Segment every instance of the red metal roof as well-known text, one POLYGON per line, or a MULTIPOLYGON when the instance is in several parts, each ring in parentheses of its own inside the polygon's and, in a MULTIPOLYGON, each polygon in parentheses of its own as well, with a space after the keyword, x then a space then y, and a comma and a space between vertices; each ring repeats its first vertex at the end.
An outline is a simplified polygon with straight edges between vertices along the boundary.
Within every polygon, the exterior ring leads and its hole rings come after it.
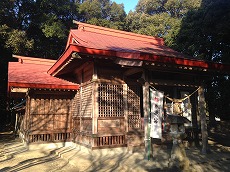
POLYGON ((89 48, 94 49, 107 50, 119 52, 125 52, 130 54, 135 53, 147 53, 155 55, 164 56, 179 57, 177 56, 183 57, 183 55, 164 45, 163 39, 154 37, 127 32, 111 29, 80 23, 77 30, 71 30, 72 37, 77 41, 73 42, 75 41, 69 42, 75 45, 89 48))
POLYGON ((230 73, 230 67, 222 64, 209 62, 187 58, 182 54, 164 45, 163 39, 154 37, 148 36, 127 32, 106 28, 83 23, 77 21, 78 29, 71 30, 67 43, 66 50, 56 63, 49 69, 48 73, 54 75, 69 61, 73 52, 83 53, 93 55, 97 55, 115 57, 121 58, 141 60, 155 62, 168 63, 177 65, 181 65, 216 70, 226 70, 230 73))
POLYGON ((9 62, 8 77, 8 86, 10 87, 29 88, 33 88, 54 89, 62 89, 77 90, 79 87, 79 85, 73 83, 65 80, 54 77, 48 74, 47 71, 55 62, 55 60, 51 60, 38 58, 25 57, 19 56, 13 56, 19 59, 19 61, 17 62, 9 62))

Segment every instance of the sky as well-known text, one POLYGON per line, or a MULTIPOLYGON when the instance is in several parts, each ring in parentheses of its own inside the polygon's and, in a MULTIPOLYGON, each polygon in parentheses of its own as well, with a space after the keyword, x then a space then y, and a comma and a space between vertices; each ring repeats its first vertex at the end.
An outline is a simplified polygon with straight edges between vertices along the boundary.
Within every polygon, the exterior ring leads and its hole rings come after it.
POLYGON ((123 3, 124 4, 125 12, 128 14, 130 10, 134 11, 135 7, 137 4, 138 0, 112 0, 115 2, 119 4, 123 3))

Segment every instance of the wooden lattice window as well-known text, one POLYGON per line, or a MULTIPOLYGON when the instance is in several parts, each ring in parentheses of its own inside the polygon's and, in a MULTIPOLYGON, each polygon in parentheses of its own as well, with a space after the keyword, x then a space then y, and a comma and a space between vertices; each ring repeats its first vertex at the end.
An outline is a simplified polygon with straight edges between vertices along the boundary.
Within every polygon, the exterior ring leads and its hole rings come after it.
POLYGON ((140 128, 141 126, 141 112, 140 97, 140 86, 136 85, 131 85, 128 87, 127 94, 127 99, 128 117, 128 124, 129 128, 140 128))
POLYGON ((98 84, 98 99, 99 117, 115 117, 124 116, 124 92, 123 85, 102 84, 98 84))

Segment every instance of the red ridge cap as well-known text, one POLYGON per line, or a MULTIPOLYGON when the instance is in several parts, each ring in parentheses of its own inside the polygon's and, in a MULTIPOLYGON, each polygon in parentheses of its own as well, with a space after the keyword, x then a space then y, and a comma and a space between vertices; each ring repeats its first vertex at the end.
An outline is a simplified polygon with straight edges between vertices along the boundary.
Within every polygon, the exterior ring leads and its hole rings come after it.
POLYGON ((18 59, 18 61, 22 63, 26 63, 37 64, 48 65, 50 66, 56 62, 56 60, 46 59, 39 58, 29 57, 21 56, 17 55, 13 55, 13 57, 18 59))

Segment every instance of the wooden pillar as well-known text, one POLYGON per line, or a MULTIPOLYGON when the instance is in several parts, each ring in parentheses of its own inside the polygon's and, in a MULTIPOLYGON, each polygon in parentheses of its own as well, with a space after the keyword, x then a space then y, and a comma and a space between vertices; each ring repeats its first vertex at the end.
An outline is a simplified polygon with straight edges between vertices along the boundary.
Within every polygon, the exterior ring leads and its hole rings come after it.
MULTIPOLYGON (((92 114, 92 134, 93 136, 97 134, 98 132, 98 114, 99 110, 98 97, 99 97, 98 92, 98 85, 99 85, 96 81, 98 78, 97 71, 97 67, 96 62, 94 62, 93 67, 93 72, 92 81, 94 81, 92 85, 92 114)), ((94 137, 90 139, 92 139, 92 147, 95 147, 96 145, 96 140, 94 137)))
POLYGON ((129 127, 128 120, 128 88, 127 84, 123 84, 124 98, 124 121, 125 119, 124 123, 124 127, 126 134, 128 131, 128 125, 129 127))
POLYGON ((24 133, 24 137, 27 145, 28 144, 30 143, 30 138, 29 134, 31 131, 31 126, 32 120, 31 113, 35 110, 36 104, 36 103, 34 95, 34 91, 31 91, 31 89, 29 89, 28 94, 28 105, 29 103, 28 113, 26 115, 26 129, 23 131, 25 131, 24 133))
POLYGON ((202 153, 205 154, 207 153, 208 139, 207 125, 206 118, 205 102, 204 91, 204 87, 203 85, 201 86, 200 87, 198 91, 198 106, 200 117, 201 128, 202 140, 202 153))
POLYGON ((198 113, 198 109, 197 105, 198 107, 197 100, 198 94, 197 92, 191 97, 192 109, 192 129, 193 127, 192 134, 192 143, 190 144, 194 145, 199 146, 199 142, 198 129, 198 122, 197 118, 199 111, 198 113))
POLYGON ((92 121, 92 132, 93 134, 97 134, 97 130, 98 128, 97 124, 98 114, 98 84, 94 82, 93 87, 93 101, 92 99, 93 106, 92 121))
POLYGON ((145 82, 143 86, 143 102, 144 118, 144 132, 145 138, 144 136, 145 146, 145 158, 149 160, 150 158, 151 147, 150 132, 150 128, 149 123, 150 119, 149 112, 150 114, 149 99, 149 83, 147 82, 145 82))
POLYGON ((82 96, 83 98, 82 94, 83 90, 82 91, 83 87, 82 89, 82 83, 80 86, 80 125, 79 129, 80 127, 80 132, 83 130, 82 121, 83 112, 82 107, 82 96))

